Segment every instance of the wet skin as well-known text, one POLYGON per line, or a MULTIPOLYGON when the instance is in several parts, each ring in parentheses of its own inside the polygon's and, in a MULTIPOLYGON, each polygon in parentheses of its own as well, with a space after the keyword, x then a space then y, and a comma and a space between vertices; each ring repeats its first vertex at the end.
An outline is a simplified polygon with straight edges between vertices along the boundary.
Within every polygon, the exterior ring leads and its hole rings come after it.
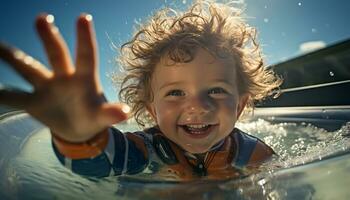
POLYGON ((171 65, 168 63, 175 63, 168 58, 164 58, 156 67, 152 77, 152 91, 154 96, 154 100, 149 106, 149 110, 164 135, 187 151, 193 153, 202 153, 206 152, 217 143, 229 135, 247 102, 247 95, 239 95, 237 86, 235 66, 222 60, 217 59, 204 49, 199 49, 191 62, 187 63, 178 63, 171 65))

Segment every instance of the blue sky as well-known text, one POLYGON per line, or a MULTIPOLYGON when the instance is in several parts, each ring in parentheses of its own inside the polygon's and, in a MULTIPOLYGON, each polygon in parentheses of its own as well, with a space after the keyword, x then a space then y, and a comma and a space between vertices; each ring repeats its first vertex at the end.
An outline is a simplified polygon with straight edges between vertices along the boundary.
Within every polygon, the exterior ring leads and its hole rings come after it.
MULTIPOLYGON (((184 9, 190 4, 191 0, 182 0, 178 1, 168 0, 82 0, 0 0, 0 41, 15 45, 47 65, 47 60, 39 39, 36 34, 33 22, 38 13, 45 12, 55 15, 55 21, 74 56, 75 40, 75 18, 84 11, 93 15, 99 47, 100 63, 100 76, 107 98, 112 101, 117 100, 116 89, 111 83, 108 74, 119 70, 115 60, 118 52, 112 48, 112 42, 118 47, 130 38, 136 21, 142 21, 147 20, 151 13, 161 7, 168 6, 184 9)), ((350 38, 350 21, 350 1, 344 0, 242 0, 246 5, 246 14, 251 25, 258 28, 260 41, 263 47, 263 52, 266 56, 267 63, 274 64, 298 56, 310 50, 339 42, 350 38)), ((29 90, 30 86, 4 63, 0 61, 0 83, 29 90)))

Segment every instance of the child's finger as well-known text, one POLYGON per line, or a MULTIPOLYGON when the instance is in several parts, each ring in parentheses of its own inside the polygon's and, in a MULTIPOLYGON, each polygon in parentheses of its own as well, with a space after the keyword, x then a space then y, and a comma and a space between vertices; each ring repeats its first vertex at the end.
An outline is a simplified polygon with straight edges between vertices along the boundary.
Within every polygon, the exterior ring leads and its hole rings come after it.
POLYGON ((77 74, 85 74, 95 75, 98 59, 97 47, 93 25, 92 20, 92 16, 88 14, 83 14, 78 18, 77 25, 77 47, 76 64, 76 68, 77 74))
POLYGON ((71 74, 74 70, 69 51, 67 46, 57 27, 53 24, 54 19, 52 15, 43 14, 38 16, 36 23, 37 30, 43 43, 47 53, 49 61, 53 68, 54 73, 58 76, 71 74))
POLYGON ((1 88, 0 91, 0 104, 6 105, 12 107, 20 109, 26 109, 29 105, 30 103, 32 98, 31 94, 26 92, 14 89, 9 88, 3 89, 5 88, 1 88))
POLYGON ((29 82, 36 88, 44 84, 45 81, 52 76, 52 73, 47 69, 41 63, 30 56, 26 54, 22 51, 17 49, 0 43, 0 58, 7 62, 10 65, 24 78, 29 82))
POLYGON ((112 104, 107 103, 103 104, 98 114, 98 123, 102 126, 109 126, 116 123, 123 121, 129 118, 130 107, 125 104, 112 104))

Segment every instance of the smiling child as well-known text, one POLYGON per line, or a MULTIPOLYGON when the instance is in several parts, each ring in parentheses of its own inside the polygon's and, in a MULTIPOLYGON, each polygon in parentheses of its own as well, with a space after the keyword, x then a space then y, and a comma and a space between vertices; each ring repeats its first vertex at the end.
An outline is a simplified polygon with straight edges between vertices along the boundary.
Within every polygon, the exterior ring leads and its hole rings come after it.
POLYGON ((131 106, 131 114, 141 126, 150 126, 144 130, 133 133, 123 133, 111 125, 127 118, 128 107, 124 104, 106 103, 98 78, 97 69, 97 47, 94 34, 91 16, 84 14, 79 17, 77 25, 78 34, 77 57, 74 65, 71 60, 65 43, 54 24, 52 15, 40 15, 37 20, 37 28, 46 49, 53 73, 34 60, 28 61, 28 56, 21 51, 4 46, 0 47, 0 57, 9 63, 34 86, 34 92, 30 94, 7 91, 0 92, 0 103, 24 109, 33 116, 50 128, 53 138, 53 147, 58 158, 62 164, 79 174, 99 177, 124 174, 141 174, 160 163, 159 168, 151 173, 177 180, 192 180, 204 177, 211 179, 223 179, 241 176, 243 168, 256 168, 273 155, 273 150, 262 141, 236 128, 235 124, 246 107, 252 106, 254 101, 259 101, 271 94, 282 82, 265 66, 256 37, 256 30, 245 23, 239 9, 226 5, 203 1, 199 1, 182 13, 167 9, 161 10, 138 30, 131 41, 122 46, 120 61, 126 72, 121 85, 120 96, 122 101, 131 106))

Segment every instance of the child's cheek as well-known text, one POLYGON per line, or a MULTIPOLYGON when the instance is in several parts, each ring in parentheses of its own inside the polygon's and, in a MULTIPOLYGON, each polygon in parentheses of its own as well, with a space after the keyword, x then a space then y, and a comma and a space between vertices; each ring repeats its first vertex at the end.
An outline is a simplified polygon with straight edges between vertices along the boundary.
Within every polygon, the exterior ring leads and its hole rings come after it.
POLYGON ((237 104, 238 106, 237 98, 236 98, 232 96, 226 98, 222 99, 221 99, 217 101, 219 106, 223 108, 227 109, 232 112, 232 111, 236 110, 237 104))
POLYGON ((180 112, 181 108, 181 103, 173 101, 161 101, 163 102, 159 102, 156 107, 157 121, 160 123, 167 121, 169 122, 177 118, 177 114, 180 112))
POLYGON ((219 115, 225 116, 225 118, 236 121, 237 111, 238 105, 237 98, 231 97, 232 98, 228 98, 220 100, 217 103, 218 107, 219 115))

